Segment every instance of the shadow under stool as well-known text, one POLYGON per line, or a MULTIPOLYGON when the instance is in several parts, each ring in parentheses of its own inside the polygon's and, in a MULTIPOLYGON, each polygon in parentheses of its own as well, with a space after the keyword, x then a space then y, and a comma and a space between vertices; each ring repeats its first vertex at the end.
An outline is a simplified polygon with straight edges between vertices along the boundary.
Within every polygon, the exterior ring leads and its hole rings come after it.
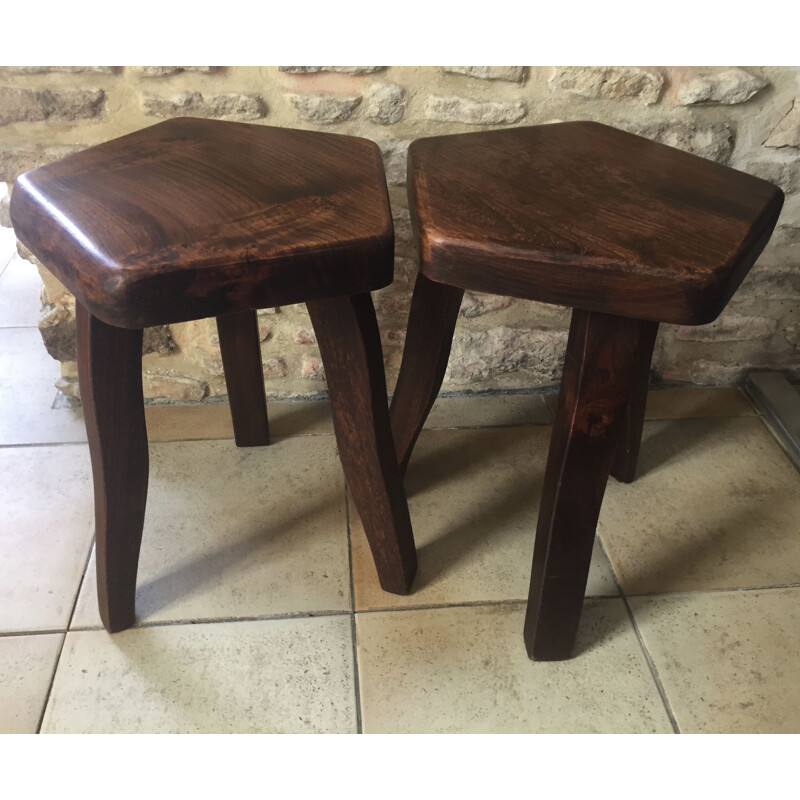
POLYGON ((133 624, 137 567, 143 527, 149 468, 142 386, 142 328, 215 316, 237 446, 268 445, 269 432, 256 309, 305 302, 314 327, 327 377, 340 456, 350 491, 365 527, 383 589, 406 594, 416 571, 416 557, 410 521, 390 428, 381 344, 370 292, 391 283, 393 276, 393 229, 381 156, 375 143, 353 137, 230 122, 183 118, 167 121, 86 150, 20 176, 13 191, 10 212, 16 235, 76 297, 79 377, 94 478, 99 606, 105 629, 116 632, 133 624))
POLYGON ((782 207, 783 193, 772 184, 684 152, 598 123, 573 122, 415 140, 409 149, 408 188, 420 269, 413 295, 403 359, 391 407, 391 422, 400 465, 403 471, 443 380, 464 289, 563 305, 573 308, 558 406, 549 450, 535 544, 525 632, 528 655, 535 660, 563 660, 572 654, 585 590, 597 522, 609 473, 624 483, 633 481, 642 431, 650 364, 659 323, 702 325, 718 317, 770 238, 782 207))

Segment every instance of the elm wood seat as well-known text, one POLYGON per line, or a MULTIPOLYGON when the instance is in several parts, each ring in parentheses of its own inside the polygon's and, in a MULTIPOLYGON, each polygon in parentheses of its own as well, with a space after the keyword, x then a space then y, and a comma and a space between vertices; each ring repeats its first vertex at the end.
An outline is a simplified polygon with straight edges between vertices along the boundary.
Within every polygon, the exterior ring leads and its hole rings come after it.
POLYGON ((102 619, 109 632, 124 629, 134 622, 135 585, 148 482, 148 450, 142 396, 141 354, 143 327, 216 316, 237 446, 267 445, 269 433, 256 315, 257 308, 306 302, 325 366, 341 460, 354 501, 364 522, 383 589, 406 594, 417 566, 413 538, 390 428, 381 347, 370 292, 391 282, 393 275, 393 230, 380 152, 372 142, 347 136, 207 120, 175 119, 91 148, 20 176, 13 193, 11 215, 16 234, 77 297, 79 376, 94 474, 99 598, 102 619))
POLYGON ((556 420, 553 428, 536 536, 525 636, 529 657, 538 660, 568 659, 574 646, 599 512, 609 473, 625 483, 633 480, 642 431, 650 362, 659 322, 696 326, 716 319, 770 238, 783 204, 783 193, 772 184, 694 156, 597 123, 576 122, 430 138, 413 142, 409 151, 408 186, 420 268, 413 296, 403 360, 391 407, 392 427, 401 468, 405 470, 415 441, 441 386, 463 290, 481 291, 570 306, 573 310, 556 420))

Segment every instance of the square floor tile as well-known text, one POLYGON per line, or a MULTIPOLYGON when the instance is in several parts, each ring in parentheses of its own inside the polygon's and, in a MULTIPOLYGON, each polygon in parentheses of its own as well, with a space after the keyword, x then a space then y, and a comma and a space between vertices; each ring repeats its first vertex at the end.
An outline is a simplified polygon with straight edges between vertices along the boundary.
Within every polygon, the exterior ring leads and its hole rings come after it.
MULTIPOLYGON (((648 394, 645 415, 645 419, 665 419, 721 417, 756 416, 756 412, 740 389, 733 387, 691 388, 652 388, 648 394)), ((554 414, 557 407, 558 394, 549 394, 547 399, 550 410, 554 414)))
POLYGON ((50 357, 45 348, 37 328, 0 329, 0 445, 39 444, 86 441, 86 433, 81 412, 71 409, 52 409, 56 393, 55 383, 60 375, 59 363, 50 357))
POLYGON ((16 255, 10 261, 0 277, 0 327, 36 327, 40 316, 41 308, 40 294, 43 286, 41 278, 34 264, 16 255))
MULTIPOLYGON (((150 448, 150 482, 137 586, 137 618, 141 621, 209 620, 350 609, 350 597, 344 480, 333 437, 284 438, 264 448, 237 448, 232 441, 177 442, 153 444, 150 448)), ((100 626, 97 608, 94 562, 93 558, 80 594, 72 628, 100 626)))
POLYGON ((84 444, 50 447, 0 448, 0 583, 0 631, 29 631, 66 629, 89 553, 93 535, 93 502, 91 472, 88 449, 84 444))
POLYGON ((356 727, 351 620, 349 614, 333 617, 152 627, 127 631, 111 636, 102 631, 70 632, 67 636, 43 722, 42 733, 252 733, 355 733, 356 727))
POLYGON ((0 637, 0 734, 36 733, 41 715, 44 708, 62 640, 64 634, 41 634, 0 637))
MULTIPOLYGON (((234 434, 229 403, 210 403, 182 406, 174 405, 150 406, 145 409, 148 433, 150 442, 167 441, 217 439, 232 439, 234 434)), ((268 413, 271 437, 311 434, 333 434, 333 427, 330 404, 326 401, 297 401, 293 402, 273 401, 268 403, 268 413)))
POLYGON ((652 658, 680 730, 687 733, 800 733, 800 588, 753 591, 703 593, 666 597, 631 598, 631 605, 646 646, 652 658))
POLYGON ((800 477, 758 418, 713 419, 646 422, 641 451, 639 477, 630 486, 610 480, 597 527, 621 586, 627 594, 637 594, 780 585, 800 582, 800 477))
POLYGON ((519 604, 357 614, 357 645, 364 733, 392 732, 405 733, 671 732, 671 725, 622 600, 615 599, 589 601, 585 604, 575 658, 560 662, 530 662, 523 643, 524 606, 519 604))
POLYGON ((436 400, 424 425, 424 429, 487 427, 502 427, 549 424, 551 420, 551 414, 544 395, 538 394, 520 394, 516 395, 482 395, 459 397, 440 397, 436 400))
MULTIPOLYGON (((351 532, 356 609, 383 608, 488 601, 521 600, 527 598, 539 503, 550 432, 548 426, 485 430, 422 431, 405 480, 418 551, 419 569, 410 596, 392 595, 381 590, 362 525, 351 504, 351 532)), ((588 595, 616 595, 618 591, 608 561, 596 542, 587 589, 588 595)))

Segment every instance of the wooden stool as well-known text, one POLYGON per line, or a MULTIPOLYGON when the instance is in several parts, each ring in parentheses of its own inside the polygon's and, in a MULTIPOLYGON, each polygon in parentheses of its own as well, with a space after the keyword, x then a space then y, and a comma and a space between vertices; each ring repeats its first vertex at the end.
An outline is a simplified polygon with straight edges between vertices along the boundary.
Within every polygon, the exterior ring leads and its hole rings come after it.
POLYGON ((78 367, 95 487, 98 593, 101 617, 108 631, 119 631, 133 624, 136 575, 148 484, 148 450, 142 394, 141 353, 144 327, 216 316, 237 446, 267 445, 269 433, 255 309, 306 302, 326 369, 339 451, 348 484, 368 536, 383 589, 406 594, 417 568, 413 537, 391 433, 379 334, 370 293, 393 279, 393 227, 379 149, 369 141, 340 135, 207 120, 175 119, 91 148, 20 176, 13 192, 11 215, 16 234, 77 297, 78 367))
POLYGON ((574 307, 559 400, 551 441, 535 544, 525 639, 530 658, 540 660, 568 659, 574 646, 597 522, 609 472, 625 483, 633 480, 642 429, 650 363, 659 322, 697 326, 716 319, 770 238, 782 205, 783 193, 767 182, 643 138, 594 123, 576 122, 430 138, 413 142, 409 152, 408 180, 412 218, 418 242, 420 269, 413 296, 404 355, 391 409, 392 425, 400 464, 403 470, 443 379, 463 290, 494 293, 574 307))

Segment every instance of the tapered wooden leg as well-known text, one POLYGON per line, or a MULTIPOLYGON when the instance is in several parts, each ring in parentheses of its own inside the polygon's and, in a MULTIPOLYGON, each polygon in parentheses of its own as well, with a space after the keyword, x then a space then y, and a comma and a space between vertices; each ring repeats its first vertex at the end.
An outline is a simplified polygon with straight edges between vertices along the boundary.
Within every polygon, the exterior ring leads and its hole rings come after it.
POLYGON ((570 657, 575 642, 601 504, 635 378, 635 369, 644 331, 638 321, 598 313, 575 310, 572 317, 558 408, 551 438, 536 536, 528 607, 525 625, 525 641, 529 656, 535 660, 558 660, 570 657))
POLYGON ((633 387, 630 400, 626 411, 619 442, 610 474, 619 482, 632 483, 635 477, 642 434, 649 383, 650 366, 658 328, 658 322, 641 321, 635 360, 633 387))
POLYGON ((412 299, 405 345, 400 371, 392 400, 390 413, 393 434, 401 470, 404 475, 418 436, 438 394, 448 363, 454 330, 463 295, 463 289, 434 282, 419 273, 416 282, 412 299))
POLYGON ((416 571, 416 554, 407 504, 391 432, 381 345, 372 299, 369 294, 311 301, 307 304, 322 356, 330 395, 338 447, 348 485, 368 538, 382 588, 392 593, 407 594, 416 571))
POLYGON ((269 445, 269 427, 256 311, 245 311, 216 317, 221 353, 233 423, 236 446, 241 447, 269 445))
POLYGON ((112 327, 95 318, 79 303, 76 307, 79 380, 94 479, 97 575, 100 616, 108 632, 122 631, 134 622, 136 578, 146 503, 149 463, 143 400, 141 360, 143 331, 112 327))

